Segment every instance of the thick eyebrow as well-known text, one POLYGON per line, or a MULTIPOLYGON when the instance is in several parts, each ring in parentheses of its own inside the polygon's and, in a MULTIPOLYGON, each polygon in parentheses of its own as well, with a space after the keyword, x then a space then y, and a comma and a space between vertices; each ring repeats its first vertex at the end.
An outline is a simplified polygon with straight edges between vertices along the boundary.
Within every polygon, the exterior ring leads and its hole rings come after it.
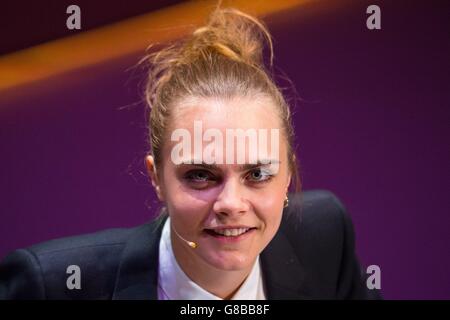
MULTIPOLYGON (((237 167, 241 171, 245 171, 256 168, 265 166, 269 166, 273 164, 277 164, 281 163, 281 161, 274 159, 269 159, 271 160, 267 160, 263 161, 259 160, 254 164, 242 164, 237 167)), ((203 162, 199 163, 194 163, 194 160, 186 160, 175 166, 190 165, 202 168, 213 171, 219 171, 220 169, 219 165, 213 164, 208 164, 203 162)))

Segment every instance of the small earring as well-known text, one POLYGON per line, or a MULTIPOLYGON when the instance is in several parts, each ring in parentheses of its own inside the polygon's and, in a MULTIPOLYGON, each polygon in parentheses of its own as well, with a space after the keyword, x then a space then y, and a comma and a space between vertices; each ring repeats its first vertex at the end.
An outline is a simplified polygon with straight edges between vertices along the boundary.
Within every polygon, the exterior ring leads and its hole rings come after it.
POLYGON ((287 194, 286 197, 284 201, 284 207, 283 205, 284 208, 288 207, 289 203, 289 200, 287 194))

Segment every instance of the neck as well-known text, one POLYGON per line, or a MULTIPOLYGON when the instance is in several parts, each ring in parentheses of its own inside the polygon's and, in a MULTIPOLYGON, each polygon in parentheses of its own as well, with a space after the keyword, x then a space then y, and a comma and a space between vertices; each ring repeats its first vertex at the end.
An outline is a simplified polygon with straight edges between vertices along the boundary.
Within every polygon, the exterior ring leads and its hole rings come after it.
POLYGON ((179 265, 185 274, 194 282, 207 291, 223 299, 231 299, 238 290, 251 271, 253 264, 248 268, 244 270, 238 270, 234 271, 222 270, 215 268, 204 261, 194 253, 192 248, 187 247, 186 244, 181 241, 171 231, 171 241, 174 254, 179 265))

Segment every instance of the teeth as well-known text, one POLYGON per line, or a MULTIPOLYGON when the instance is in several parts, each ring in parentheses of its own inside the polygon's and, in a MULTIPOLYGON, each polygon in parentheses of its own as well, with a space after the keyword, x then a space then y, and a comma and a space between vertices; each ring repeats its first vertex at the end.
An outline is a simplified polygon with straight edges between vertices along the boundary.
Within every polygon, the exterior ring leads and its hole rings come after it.
POLYGON ((250 229, 248 228, 236 228, 234 229, 229 229, 213 230, 217 233, 226 236, 230 237, 231 236, 238 236, 244 233, 250 229))

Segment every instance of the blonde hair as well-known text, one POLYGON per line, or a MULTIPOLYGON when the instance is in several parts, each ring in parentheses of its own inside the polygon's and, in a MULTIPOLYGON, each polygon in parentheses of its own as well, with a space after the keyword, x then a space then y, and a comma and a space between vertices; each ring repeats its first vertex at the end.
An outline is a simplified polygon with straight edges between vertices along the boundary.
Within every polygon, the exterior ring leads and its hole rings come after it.
POLYGON ((162 154, 163 142, 167 132, 168 123, 174 107, 180 102, 191 97, 202 98, 215 98, 230 99, 236 97, 249 97, 262 96, 270 98, 274 103, 282 124, 282 130, 287 138, 289 166, 296 192, 301 191, 301 186, 298 167, 293 144, 295 137, 292 122, 290 109, 281 92, 272 79, 264 64, 263 47, 267 42, 270 52, 270 67, 273 61, 273 50, 271 36, 264 23, 253 17, 234 8, 220 8, 220 2, 209 17, 207 24, 195 30, 189 37, 171 44, 160 50, 153 52, 143 59, 151 65, 144 94, 150 109, 149 123, 151 150, 156 166, 162 163, 162 154))

